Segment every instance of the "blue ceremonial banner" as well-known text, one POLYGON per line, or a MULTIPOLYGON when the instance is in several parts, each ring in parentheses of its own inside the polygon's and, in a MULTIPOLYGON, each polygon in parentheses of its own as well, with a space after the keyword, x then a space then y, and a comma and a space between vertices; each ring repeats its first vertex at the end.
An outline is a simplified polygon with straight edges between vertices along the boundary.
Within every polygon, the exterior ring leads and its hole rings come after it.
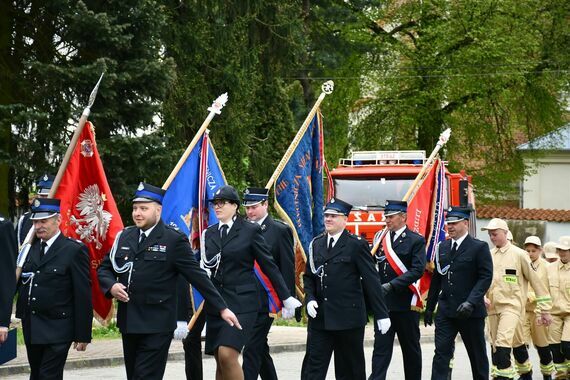
POLYGON ((299 274, 305 271, 306 255, 309 245, 313 238, 324 231, 324 198, 323 169, 328 172, 324 158, 322 118, 320 111, 318 111, 287 161, 275 182, 274 190, 275 194, 275 206, 280 215, 285 219, 292 228, 296 236, 295 258, 296 266, 296 278, 298 289, 302 290, 299 281, 299 274))
MULTIPOLYGON (((207 133, 204 133, 203 137, 198 142, 189 155, 179 171, 169 186, 163 200, 162 218, 164 223, 176 227, 188 237, 199 262, 200 259, 200 239, 201 233, 207 226, 218 222, 213 209, 206 200, 213 198, 214 190, 226 184, 224 175, 207 133)), ((192 305, 195 312, 204 298, 192 287, 192 305)))

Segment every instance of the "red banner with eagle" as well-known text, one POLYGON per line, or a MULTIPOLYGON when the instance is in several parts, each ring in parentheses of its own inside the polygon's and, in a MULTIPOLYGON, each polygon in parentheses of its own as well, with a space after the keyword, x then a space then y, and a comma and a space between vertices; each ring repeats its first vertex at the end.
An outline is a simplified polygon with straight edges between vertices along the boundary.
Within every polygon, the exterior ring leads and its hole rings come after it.
POLYGON ((90 256, 90 275, 92 286, 92 294, 93 306, 96 318, 101 322, 106 321, 111 317, 112 302, 101 293, 97 275, 97 270, 105 255, 110 251, 118 232, 123 229, 123 224, 105 174, 95 141, 94 127, 90 122, 86 122, 57 190, 55 197, 61 200, 61 214, 62 218, 61 229, 64 235, 80 240, 88 247, 90 256))

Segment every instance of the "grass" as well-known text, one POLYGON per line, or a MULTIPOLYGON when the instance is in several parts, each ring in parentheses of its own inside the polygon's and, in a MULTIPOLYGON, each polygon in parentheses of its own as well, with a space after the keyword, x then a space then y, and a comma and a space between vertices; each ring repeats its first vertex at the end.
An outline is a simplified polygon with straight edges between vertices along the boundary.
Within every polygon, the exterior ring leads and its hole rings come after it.
MULTIPOLYGON (((94 327, 92 330, 92 340, 117 339, 121 337, 119 330, 114 322, 105 327, 94 327)), ((21 345, 25 344, 22 329, 19 325, 17 332, 17 344, 21 345)))

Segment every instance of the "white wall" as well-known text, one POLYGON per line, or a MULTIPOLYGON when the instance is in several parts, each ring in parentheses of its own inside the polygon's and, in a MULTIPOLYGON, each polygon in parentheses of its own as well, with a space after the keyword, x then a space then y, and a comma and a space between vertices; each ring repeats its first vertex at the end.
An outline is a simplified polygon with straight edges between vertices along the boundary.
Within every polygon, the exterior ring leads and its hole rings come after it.
POLYGON ((556 209, 570 209, 570 153, 558 152, 560 153, 550 153, 543 157, 537 160, 525 159, 525 165, 536 173, 526 176, 523 182, 522 207, 527 208, 556 209))

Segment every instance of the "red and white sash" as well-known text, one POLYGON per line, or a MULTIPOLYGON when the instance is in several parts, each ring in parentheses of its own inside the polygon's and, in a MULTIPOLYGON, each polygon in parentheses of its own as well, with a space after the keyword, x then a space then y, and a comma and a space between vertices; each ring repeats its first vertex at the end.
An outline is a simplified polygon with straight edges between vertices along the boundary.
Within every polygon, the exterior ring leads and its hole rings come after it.
MULTIPOLYGON (((408 271, 406 267, 393 249, 391 240, 389 234, 386 234, 382 242, 382 245, 385 256, 389 264, 396 274, 399 276, 408 271)), ((419 289, 419 280, 408 286, 413 294, 411 301, 411 305, 412 309, 416 309, 420 310, 423 308, 423 304, 419 289)))

